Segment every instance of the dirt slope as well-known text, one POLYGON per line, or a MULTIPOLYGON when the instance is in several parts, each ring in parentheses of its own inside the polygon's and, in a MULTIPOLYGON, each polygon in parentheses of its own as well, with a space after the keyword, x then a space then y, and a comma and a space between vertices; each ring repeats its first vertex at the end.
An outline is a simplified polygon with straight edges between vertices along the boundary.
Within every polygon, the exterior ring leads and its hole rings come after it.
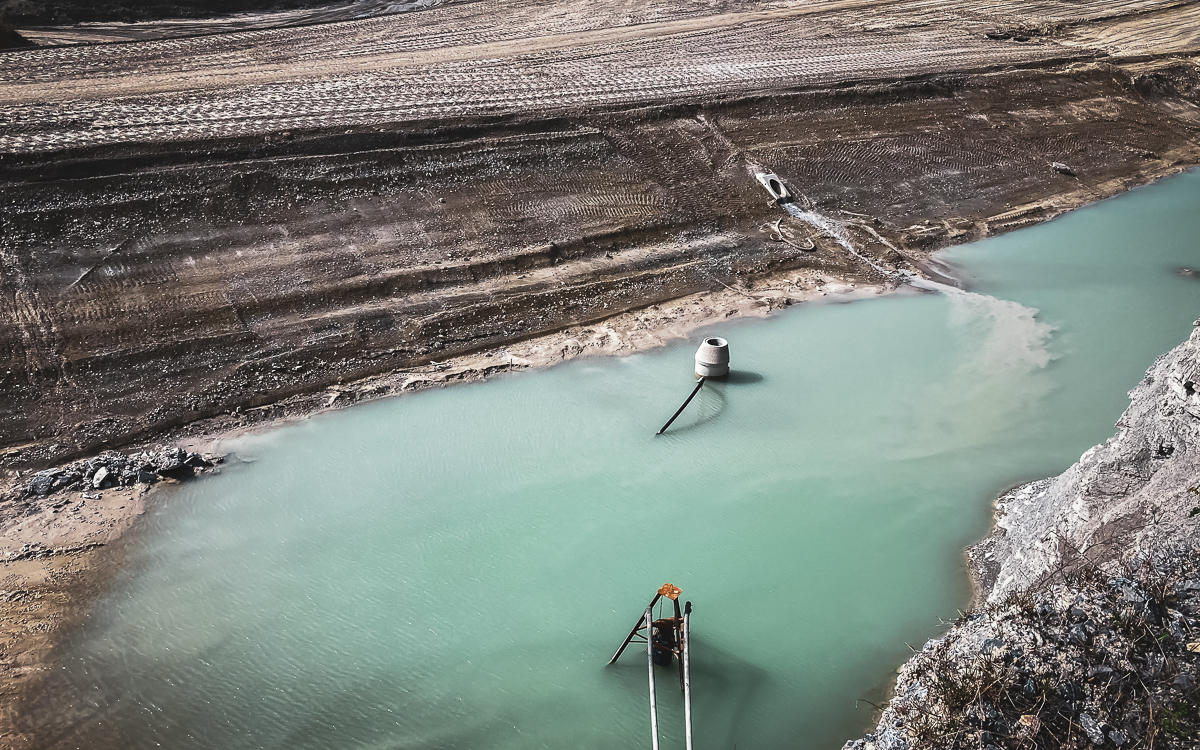
POLYGON ((909 0, 611 2, 501 2, 480 0, 385 17, 152 42, 30 50, 0 56, 0 390, 0 467, 17 468, 141 439, 194 419, 263 405, 344 381, 498 346, 698 291, 736 286, 749 278, 799 267, 887 282, 878 272, 770 203, 752 175, 760 168, 777 172, 807 206, 849 223, 857 248, 883 267, 918 269, 930 248, 1027 224, 1195 163, 1197 115, 1190 4, 1175 2, 916 2, 909 0), (1130 31, 1145 27, 1168 55, 1146 60, 1147 40, 1130 31), (778 242, 777 219, 794 243, 778 242))

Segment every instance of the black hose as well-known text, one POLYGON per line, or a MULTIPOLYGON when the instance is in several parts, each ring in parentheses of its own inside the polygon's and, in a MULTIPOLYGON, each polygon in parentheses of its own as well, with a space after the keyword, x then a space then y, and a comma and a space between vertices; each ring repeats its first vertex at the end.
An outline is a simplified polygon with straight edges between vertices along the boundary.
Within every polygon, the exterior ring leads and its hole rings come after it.
POLYGON ((656 434, 656 436, 663 434, 675 420, 684 410, 700 390, 705 383, 706 377, 701 377, 695 388, 685 401, 667 422, 656 434))

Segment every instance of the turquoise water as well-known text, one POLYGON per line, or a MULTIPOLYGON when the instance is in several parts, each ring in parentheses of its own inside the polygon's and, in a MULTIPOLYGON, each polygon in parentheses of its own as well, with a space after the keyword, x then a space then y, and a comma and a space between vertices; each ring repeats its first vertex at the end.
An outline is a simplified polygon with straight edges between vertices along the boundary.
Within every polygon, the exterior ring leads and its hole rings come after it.
MULTIPOLYGON (((653 435, 690 389, 694 342, 627 358, 594 360, 360 406, 238 442, 236 460, 219 476, 187 485, 149 517, 129 546, 127 567, 70 645, 56 692, 73 702, 43 733, 46 746, 155 748, 621 748, 649 746, 645 656, 631 651, 615 668, 604 665, 657 587, 670 580, 693 602, 693 686, 697 748, 836 748, 862 731, 880 694, 909 649, 934 636, 970 599, 960 548, 987 532, 993 496, 1015 483, 1059 472, 1111 432, 1131 389, 1154 358, 1184 340, 1200 310, 1200 283, 1175 273, 1178 266, 1200 266, 1200 175, 1194 172, 1011 235, 955 249, 946 255, 979 294, 906 294, 850 304, 804 304, 770 319, 712 328, 731 340, 735 377, 706 387, 667 435, 653 435)), ((658 684, 664 748, 683 747, 678 683, 663 669, 658 684)))

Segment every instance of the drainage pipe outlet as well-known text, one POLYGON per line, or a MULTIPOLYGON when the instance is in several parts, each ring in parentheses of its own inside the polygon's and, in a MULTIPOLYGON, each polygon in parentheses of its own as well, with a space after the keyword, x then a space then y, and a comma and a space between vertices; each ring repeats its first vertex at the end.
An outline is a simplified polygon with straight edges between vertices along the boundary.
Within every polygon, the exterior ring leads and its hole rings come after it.
POLYGON ((781 204, 792 200, 792 195, 779 176, 773 173, 760 172, 755 174, 756 178, 772 197, 776 202, 781 204))
POLYGON ((729 345, 725 339, 717 337, 705 338, 695 356, 695 372, 698 377, 715 378, 727 376, 730 371, 729 345))

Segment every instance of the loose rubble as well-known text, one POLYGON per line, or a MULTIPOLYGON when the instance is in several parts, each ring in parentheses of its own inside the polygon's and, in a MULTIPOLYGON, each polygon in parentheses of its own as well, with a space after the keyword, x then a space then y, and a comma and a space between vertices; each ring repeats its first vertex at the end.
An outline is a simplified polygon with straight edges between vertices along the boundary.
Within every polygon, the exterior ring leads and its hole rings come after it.
POLYGON ((33 474, 31 480, 18 490, 18 498, 25 500, 36 497, 45 497, 64 490, 99 490, 117 486, 130 486, 136 484, 154 484, 165 478, 180 479, 192 476, 221 462, 221 457, 203 455, 178 448, 153 452, 144 452, 128 455, 113 451, 107 451, 95 457, 78 461, 66 466, 47 469, 33 474))
POLYGON ((1086 452, 1079 461, 1058 477, 1033 482, 1008 492, 997 501, 994 532, 966 550, 980 599, 996 604, 1012 594, 1053 581, 1060 571, 1072 569, 1077 564, 1097 563, 1116 558, 1129 548, 1160 549, 1181 545, 1194 546, 1200 538, 1200 399, 1196 384, 1200 382, 1200 325, 1195 325, 1190 339, 1158 359, 1130 395, 1130 405, 1117 423, 1117 435, 1086 452))
POLYGON ((1137 553, 1128 561, 1111 561, 1037 593, 1014 594, 1005 602, 962 617, 943 638, 929 641, 900 671, 893 699, 883 711, 876 731, 846 744, 842 750, 881 750, 1041 748, 1196 748, 1200 740, 1200 551, 1178 547, 1153 554, 1137 553))

